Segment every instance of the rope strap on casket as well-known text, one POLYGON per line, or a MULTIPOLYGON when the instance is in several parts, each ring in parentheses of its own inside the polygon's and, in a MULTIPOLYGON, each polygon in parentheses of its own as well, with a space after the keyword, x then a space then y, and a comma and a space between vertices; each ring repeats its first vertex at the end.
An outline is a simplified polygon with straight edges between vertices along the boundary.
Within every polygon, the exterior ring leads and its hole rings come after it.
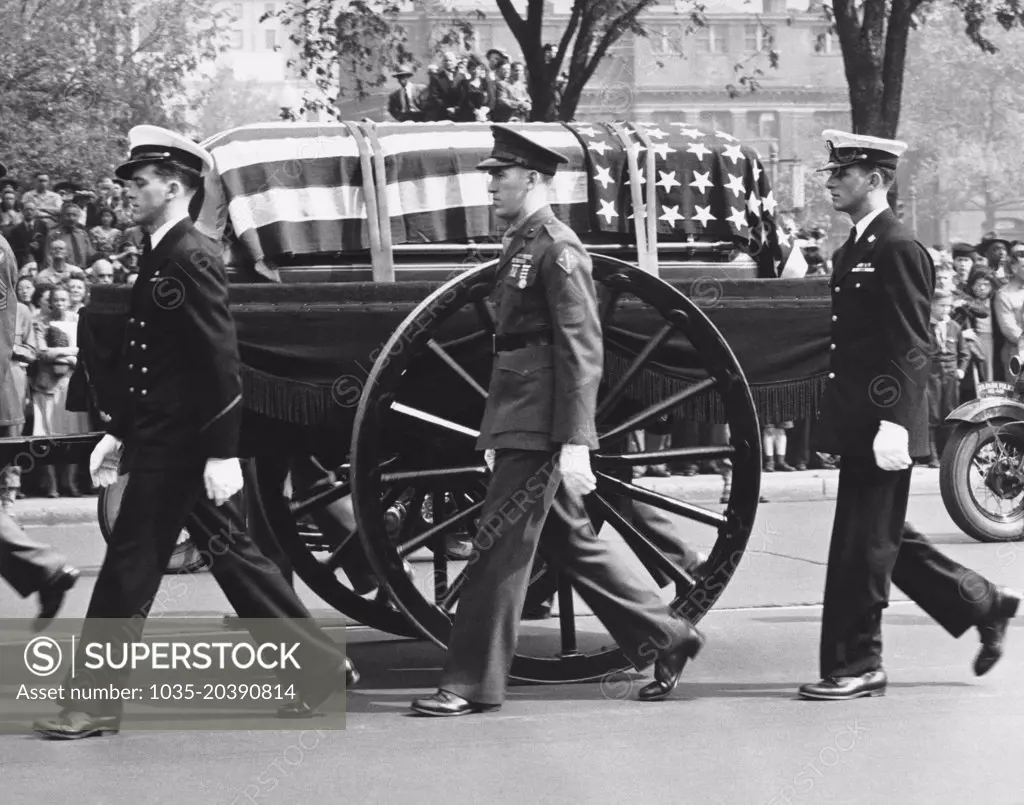
POLYGON ((373 159, 372 150, 358 124, 345 121, 345 126, 355 141, 359 152, 362 183, 367 213, 367 232, 375 281, 380 282, 394 281, 393 266, 390 279, 384 276, 386 262, 383 252, 377 189, 374 178, 373 159))
POLYGON ((395 282, 395 273, 390 212, 388 202, 388 187, 384 156, 379 139, 376 124, 371 121, 365 124, 367 130, 366 134, 373 157, 374 177, 377 189, 375 196, 377 217, 379 222, 381 261, 380 267, 374 266, 374 281, 395 282))
POLYGON ((642 271, 658 276, 657 239, 657 198, 655 177, 655 161, 649 138, 637 129, 636 135, 647 154, 645 162, 647 191, 645 200, 642 188, 639 160, 639 153, 641 149, 621 123, 610 123, 610 127, 617 137, 625 153, 630 179, 630 186, 638 264, 642 271))

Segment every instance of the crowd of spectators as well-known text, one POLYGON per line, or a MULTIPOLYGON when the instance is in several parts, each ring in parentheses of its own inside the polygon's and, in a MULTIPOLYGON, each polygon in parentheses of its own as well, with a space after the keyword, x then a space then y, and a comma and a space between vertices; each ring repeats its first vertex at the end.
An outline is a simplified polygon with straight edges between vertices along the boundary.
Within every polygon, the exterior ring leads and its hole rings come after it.
MULTIPOLYGON (((79 312, 87 303, 93 284, 133 284, 137 276, 143 236, 141 229, 133 225, 122 181, 103 177, 92 189, 71 181, 62 181, 51 187, 51 176, 39 172, 28 187, 9 177, 0 178, 0 233, 10 243, 20 274, 14 292, 18 305, 17 334, 12 364, 27 418, 23 433, 35 436, 59 436, 94 431, 88 415, 66 410, 68 386, 77 360, 77 331, 79 312)), ((47 466, 36 469, 21 487, 51 497, 78 496, 92 487, 86 471, 78 465, 47 466)))
MULTIPOLYGON (((453 51, 444 52, 439 63, 427 67, 427 81, 425 85, 412 82, 413 73, 404 69, 394 74, 401 87, 389 96, 388 110, 393 119, 400 122, 410 121, 503 122, 527 121, 531 119, 532 103, 527 84, 527 73, 524 63, 512 60, 505 50, 493 48, 484 56, 469 53, 460 57, 453 51)), ((555 104, 556 108, 567 78, 563 72, 555 83, 555 104)), ((545 61, 550 62, 555 56, 555 46, 549 45, 544 49, 545 61)))

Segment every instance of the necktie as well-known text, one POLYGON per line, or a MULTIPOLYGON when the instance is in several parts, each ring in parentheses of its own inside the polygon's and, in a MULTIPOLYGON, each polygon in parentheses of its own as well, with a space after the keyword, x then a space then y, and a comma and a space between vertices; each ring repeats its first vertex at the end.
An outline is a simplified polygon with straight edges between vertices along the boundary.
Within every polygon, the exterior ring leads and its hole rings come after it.
POLYGON ((142 251, 140 259, 144 259, 149 255, 152 250, 151 242, 151 238, 149 234, 145 234, 143 238, 143 244, 142 251))

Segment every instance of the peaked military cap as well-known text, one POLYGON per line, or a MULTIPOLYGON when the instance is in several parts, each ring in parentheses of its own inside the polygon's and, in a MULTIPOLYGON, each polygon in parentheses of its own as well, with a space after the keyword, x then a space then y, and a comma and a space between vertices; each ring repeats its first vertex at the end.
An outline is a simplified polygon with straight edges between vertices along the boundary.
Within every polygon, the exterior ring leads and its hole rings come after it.
POLYGON ((115 170, 116 177, 127 180, 131 179, 136 168, 149 164, 168 164, 191 172, 201 177, 205 170, 214 168, 213 158, 204 148, 185 137, 167 129, 150 125, 140 125, 132 128, 129 132, 130 153, 129 159, 115 170))
POLYGON ((855 164, 863 163, 896 170, 899 158, 906 152, 908 146, 906 142, 885 139, 866 135, 859 135, 832 129, 827 129, 822 132, 829 152, 829 161, 817 171, 829 171, 855 164))
POLYGON ((411 77, 414 75, 413 71, 406 69, 399 69, 392 73, 392 76, 396 78, 407 77, 411 77))
POLYGON ((476 166, 476 170, 491 170, 515 166, 519 166, 549 175, 554 175, 559 164, 569 162, 566 157, 541 145, 519 132, 502 125, 492 125, 491 129, 494 137, 494 145, 491 155, 476 166))

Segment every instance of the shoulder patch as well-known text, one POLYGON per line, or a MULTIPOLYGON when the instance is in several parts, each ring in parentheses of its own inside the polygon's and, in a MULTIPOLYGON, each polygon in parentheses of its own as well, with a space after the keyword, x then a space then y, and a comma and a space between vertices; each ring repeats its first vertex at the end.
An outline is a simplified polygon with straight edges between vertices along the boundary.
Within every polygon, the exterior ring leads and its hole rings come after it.
POLYGON ((580 260, 573 247, 565 244, 562 248, 559 256, 556 261, 566 274, 572 274, 574 270, 578 267, 580 260))

